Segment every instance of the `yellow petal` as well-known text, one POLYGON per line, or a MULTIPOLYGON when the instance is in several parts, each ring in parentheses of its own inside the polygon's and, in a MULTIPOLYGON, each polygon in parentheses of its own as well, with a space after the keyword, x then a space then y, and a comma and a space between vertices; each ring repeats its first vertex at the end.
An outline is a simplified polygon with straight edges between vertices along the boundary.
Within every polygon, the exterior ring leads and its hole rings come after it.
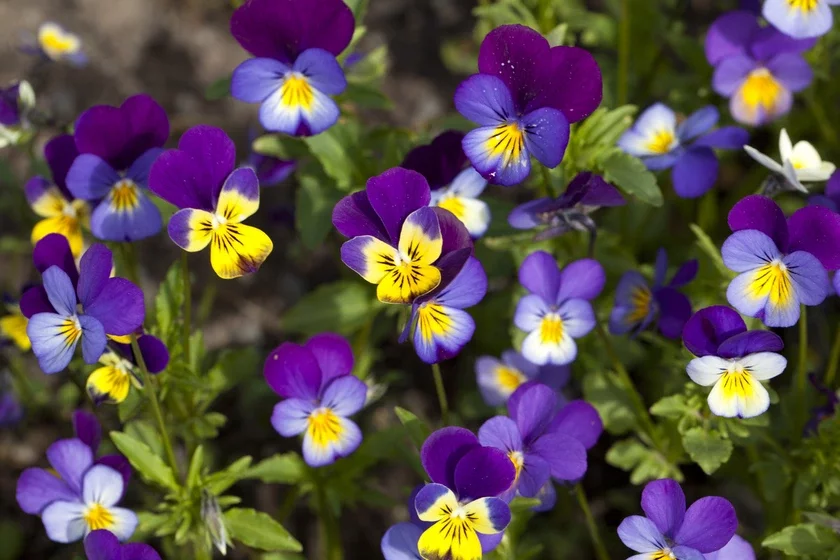
POLYGON ((211 265, 219 277, 226 279, 230 279, 256 272, 274 248, 270 238, 262 231, 256 228, 242 224, 230 223, 220 225, 212 232, 211 255, 211 265))
POLYGON ((26 331, 28 323, 28 319, 21 314, 17 313, 0 318, 0 336, 10 339, 21 351, 28 351, 32 347, 26 331))

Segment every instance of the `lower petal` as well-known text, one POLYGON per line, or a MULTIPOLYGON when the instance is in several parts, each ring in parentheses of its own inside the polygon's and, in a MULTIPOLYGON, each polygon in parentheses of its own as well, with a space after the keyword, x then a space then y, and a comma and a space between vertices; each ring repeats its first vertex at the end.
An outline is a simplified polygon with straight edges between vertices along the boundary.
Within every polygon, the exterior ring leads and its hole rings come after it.
POLYGON ((783 261, 786 266, 792 282, 795 284, 798 298, 801 303, 812 306, 821 304, 830 293, 831 289, 827 272, 818 259, 810 253, 803 251, 797 251, 786 256, 783 261))
POLYGON ((112 366, 106 366, 97 369, 89 375, 86 385, 86 389, 91 399, 96 405, 104 402, 111 403, 120 403, 124 401, 128 394, 131 383, 130 373, 112 366))
POLYGON ((524 116, 521 121, 525 131, 525 144, 528 152, 546 167, 553 168, 561 163, 569 140, 569 122, 561 111, 553 108, 545 107, 536 110, 524 116))
POLYGON ((437 267, 429 265, 415 265, 408 263, 404 263, 392 269, 379 281, 377 288, 377 296, 380 301, 387 303, 400 303, 405 304, 413 302, 416 298, 426 294, 435 289, 441 283, 441 272, 437 267))
POLYGON ((108 508, 113 520, 113 524, 107 529, 115 534, 120 541, 126 541, 132 536, 136 529, 139 521, 136 515, 133 511, 123 508, 114 507, 108 508))
POLYGON ((581 337, 589 333, 595 326, 595 315, 590 302, 580 299, 571 299, 563 303, 559 308, 557 314, 561 317, 563 333, 566 336, 577 338, 581 337))
POLYGON ((303 455, 305 460, 310 466, 317 467, 333 463, 339 458, 347 456, 357 449, 362 440, 362 432, 355 423, 348 419, 333 415, 333 422, 328 428, 316 429, 311 418, 303 442, 303 455))
POLYGON ((501 500, 494 497, 487 497, 475 500, 465 505, 464 510, 471 523, 473 530, 479 533, 486 534, 495 534, 504 531, 511 519, 511 513, 507 504, 501 500))
POLYGON ((563 333, 559 341, 556 342, 550 341, 546 343, 541 335, 540 328, 531 332, 524 340, 522 344, 522 353, 525 358, 534 363, 540 365, 552 364, 559 365, 564 365, 573 362, 577 354, 577 347, 575 341, 567 333, 563 333))
POLYGON ((715 415, 725 417, 735 417, 748 418, 760 415, 769 408, 769 394, 759 381, 748 374, 743 374, 737 377, 731 375, 723 376, 715 385, 708 397, 708 402, 710 409, 715 415))
POLYGON ((156 235, 162 228, 162 218, 158 209, 142 190, 135 186, 133 193, 127 194, 118 191, 119 187, 112 189, 108 197, 100 203, 91 215, 91 231, 97 238, 108 241, 125 242, 137 241, 156 235))
POLYGON ((425 530, 418 541, 418 549, 422 558, 429 560, 482 560, 482 546, 475 531, 468 527, 464 527, 464 522, 459 520, 442 520, 425 530))
POLYGON ((418 321, 414 334, 414 344, 418 355, 424 362, 432 364, 451 358, 458 354, 472 337, 475 330, 475 322, 467 312, 459 309, 433 304, 423 304, 417 310, 418 321))
POLYGON ((32 349, 44 373, 50 374, 60 372, 70 363, 77 345, 82 336, 82 330, 77 320, 52 313, 37 313, 30 318, 27 328, 27 334, 32 344, 32 349))
POLYGON ((183 209, 175 213, 170 219, 168 225, 169 236, 176 245, 189 252, 197 252, 207 247, 212 239, 214 216, 208 211, 196 209, 183 209))
POLYGON ((489 182, 506 186, 513 186, 523 181, 530 174, 530 156, 526 147, 523 130, 518 123, 513 122, 492 126, 481 127, 470 132, 464 137, 462 144, 465 153, 475 169, 489 182))
POLYGON ((686 151, 677 162, 672 171, 672 178, 675 191, 680 198, 696 198, 701 196, 713 187, 718 175, 719 162, 713 150, 706 147, 695 147, 686 151))
POLYGON ((46 507, 42 513, 42 519, 47 535, 52 541, 62 543, 69 543, 77 541, 83 538, 87 530, 87 526, 83 518, 84 506, 81 502, 57 501, 46 507))
POLYGON ((727 300, 736 310, 745 315, 752 317, 756 317, 764 309, 768 299, 768 294, 756 291, 754 287, 756 283, 756 271, 752 270, 741 274, 731 281, 727 289, 727 300))
POLYGON ((411 523, 400 523, 389 528, 384 535, 381 542, 381 550, 385 560, 415 560, 419 559, 418 542, 423 531, 423 529, 416 525, 411 523))
POLYGON ((211 265, 218 276, 224 279, 230 279, 240 277, 257 271, 273 249, 273 242, 262 230, 242 224, 235 224, 229 223, 215 231, 213 235, 211 249, 211 265))

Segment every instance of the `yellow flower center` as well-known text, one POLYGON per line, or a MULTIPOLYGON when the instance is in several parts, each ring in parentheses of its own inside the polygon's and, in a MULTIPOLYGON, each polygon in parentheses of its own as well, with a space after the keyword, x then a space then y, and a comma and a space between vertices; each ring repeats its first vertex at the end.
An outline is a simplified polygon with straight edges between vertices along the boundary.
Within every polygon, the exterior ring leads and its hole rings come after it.
POLYGON ((498 386, 512 393, 528 379, 518 370, 514 368, 506 367, 502 366, 497 369, 496 373, 498 386))
POLYGON ((763 108, 765 111, 772 112, 783 92, 783 88, 767 68, 758 68, 750 73, 744 82, 741 87, 741 95, 745 103, 751 110, 755 110, 759 107, 763 108))
POLYGON ((563 321, 557 314, 547 314, 542 320, 540 326, 540 338, 543 344, 559 344, 563 335, 563 321))
POLYGON ((338 416, 333 413, 331 409, 323 407, 315 410, 310 414, 309 419, 308 432, 314 443, 319 447, 325 447, 340 440, 341 431, 341 424, 338 416))
POLYGON ((816 10, 819 4, 819 0, 787 0, 788 5, 792 9, 797 9, 803 12, 810 12, 816 10))
POLYGON ((634 290, 631 296, 632 313, 627 317, 627 321, 634 324, 642 321, 648 316, 652 299, 652 294, 647 286, 637 286, 634 290))
POLYGON ((443 197, 437 204, 438 207, 448 210, 458 219, 463 222, 466 214, 466 208, 461 198, 455 195, 449 194, 443 197))
POLYGON ((658 551, 653 552, 649 560, 672 560, 676 558, 676 557, 673 553, 669 548, 665 548, 658 551))
POLYGON ((518 481, 524 464, 524 455, 519 451, 511 451, 508 453, 508 457, 512 463, 515 469, 515 478, 514 482, 518 481))
POLYGON ((137 185, 131 179, 122 179, 115 184, 112 188, 109 195, 111 206, 115 211, 123 213, 132 211, 137 208, 139 202, 138 189, 137 185))
POLYGON ((788 303, 793 293, 792 288, 792 284, 788 270, 785 264, 778 260, 774 260, 756 271, 752 280, 748 287, 751 297, 755 299, 769 297, 770 302, 775 305, 784 305, 788 303))
POLYGON ((503 165, 507 165, 512 161, 519 159, 525 147, 524 138, 524 131, 517 122, 498 125, 493 133, 486 142, 486 147, 493 157, 503 156, 503 165))
POLYGON ((303 75, 294 72, 287 75, 281 87, 281 98, 283 105, 291 107, 298 107, 307 110, 311 109, 314 102, 314 93, 311 86, 303 75))
POLYGON ((65 319, 62 323, 59 333, 65 340, 65 344, 69 346, 76 343, 82 335, 82 330, 78 317, 74 316, 65 319))
POLYGON ((110 529, 114 524, 114 516, 109 510, 100 504, 94 503, 87 508, 83 514, 83 519, 91 531, 102 529, 110 529))
POLYGON ((673 130, 667 129, 660 129, 653 134, 648 142, 647 147, 649 151, 655 154, 667 154, 673 149, 676 143, 676 137, 673 130))

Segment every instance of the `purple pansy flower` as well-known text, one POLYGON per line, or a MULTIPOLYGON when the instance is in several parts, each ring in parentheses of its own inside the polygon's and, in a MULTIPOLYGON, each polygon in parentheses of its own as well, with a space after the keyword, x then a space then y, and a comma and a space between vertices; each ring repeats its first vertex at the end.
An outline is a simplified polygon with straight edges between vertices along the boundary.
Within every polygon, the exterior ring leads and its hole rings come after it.
POLYGON ((733 537, 738 524, 735 510, 728 500, 716 496, 700 498, 687 509, 685 496, 678 482, 670 479, 651 481, 643 488, 641 505, 646 516, 632 516, 625 518, 618 528, 618 536, 627 547, 642 554, 631 558, 672 558, 676 560, 704 560, 704 554, 715 552, 723 548, 733 537))
POLYGON ((438 207, 427 207, 431 199, 431 191, 424 177, 417 172, 397 167, 369 179, 365 190, 357 192, 340 200, 334 208, 332 218, 334 226, 343 235, 350 238, 341 248, 342 261, 370 283, 377 284, 377 298, 386 303, 413 303, 421 296, 428 294, 441 285, 444 279, 454 278, 464 266, 472 251, 472 240, 464 224, 449 211, 438 207))
POLYGON ((247 167, 234 168, 236 160, 235 145, 222 129, 200 125, 189 129, 181 136, 177 149, 167 150, 156 159, 149 175, 149 187, 157 195, 180 209, 169 221, 168 232, 173 242, 186 251, 193 252, 201 251, 210 245, 211 266, 218 276, 224 279, 231 279, 256 272, 273 249, 273 242, 263 231, 242 222, 258 211, 260 194, 259 181, 254 170, 247 167))
POLYGON ((812 82, 813 72, 801 54, 815 44, 814 40, 795 40, 772 27, 761 27, 755 14, 745 11, 734 11, 723 15, 715 21, 709 30, 705 42, 706 59, 714 66, 713 89, 719 94, 730 99, 730 112, 737 122, 754 126, 763 125, 789 112, 793 99, 793 94, 806 88, 812 82))
POLYGON ((317 134, 327 129, 337 121, 340 114, 339 106, 328 96, 341 94, 347 86, 344 72, 336 58, 349 44, 355 28, 353 12, 340 0, 249 0, 235 11, 231 18, 230 31, 243 48, 256 57, 240 64, 232 73, 231 94, 235 98, 248 103, 260 103, 259 120, 266 130, 301 136, 317 134))
POLYGON ((812 306, 821 304, 830 291, 827 270, 840 269, 840 215, 820 206, 809 206, 798 210, 786 220, 781 208, 771 199, 760 195, 750 195, 738 202, 729 213, 728 222, 733 233, 723 244, 721 253, 725 266, 739 274, 730 284, 727 290, 727 298, 730 304, 742 314, 761 319, 765 325, 772 327, 788 327, 798 323, 801 304, 812 306))
POLYGON ((714 552, 704 554, 705 560, 755 560, 755 553, 751 545, 745 539, 735 534, 728 543, 722 548, 714 552))
POLYGON ((419 537, 418 548, 421 558, 450 558, 454 560, 472 560, 493 549, 498 545, 511 518, 510 510, 506 502, 498 497, 510 488, 515 478, 515 468, 504 452, 498 449, 482 446, 475 434, 461 427, 448 427, 436 431, 429 436, 421 448, 421 461, 431 483, 424 486, 417 494, 414 504, 419 520, 431 524, 419 537))
POLYGON ((623 206, 627 202, 619 191, 600 176, 590 172, 581 172, 569 184, 565 192, 559 198, 539 198, 517 206, 508 216, 508 224, 515 229, 526 230, 544 226, 548 226, 538 233, 534 239, 540 241, 552 238, 572 230, 589 231, 593 244, 596 231, 596 226, 589 214, 601 207, 623 206))
POLYGON ((766 0, 763 7, 762 14, 768 22, 788 36, 798 39, 815 38, 826 34, 831 30, 833 23, 833 18, 831 6, 840 5, 840 0, 811 0, 805 1, 783 0, 766 0))
POLYGON ((665 337, 674 339, 679 338, 686 322, 691 314, 691 304, 687 296, 677 290, 693 280, 697 273, 699 261, 691 260, 681 265, 669 282, 665 283, 668 266, 667 254, 664 248, 660 248, 657 254, 652 288, 641 272, 629 271, 622 276, 616 289, 615 304, 610 316, 609 329, 612 334, 622 334, 632 331, 642 332, 658 317, 658 328, 665 337))
POLYGON ((530 293, 519 300, 513 322, 520 329, 528 333, 522 344, 521 353, 527 360, 539 365, 551 364, 564 365, 573 362, 577 354, 577 346, 574 339, 584 336, 594 328, 596 320, 590 301, 602 291, 605 281, 605 272, 599 263, 592 259, 583 259, 571 262, 561 271, 555 259, 546 251, 537 251, 526 257, 519 269, 519 281, 530 293))
MULTIPOLYGON (((570 378, 571 371, 569 365, 555 365, 549 364, 540 366, 531 362, 518 352, 512 349, 503 352, 500 360, 490 356, 482 356, 477 359, 475 365, 478 387, 486 404, 493 407, 505 405, 512 394, 521 386, 530 381, 536 381, 548 386, 557 392, 567 384, 570 378)), ((563 396, 558 394, 558 399, 563 396)))
POLYGON ((470 166, 462 147, 463 133, 450 130, 440 134, 429 144, 414 148, 406 156, 401 167, 419 172, 425 177, 431 189, 431 198, 430 205, 440 207, 450 211, 463 223, 473 238, 480 238, 486 231, 490 222, 490 211, 486 203, 478 199, 488 183, 470 166))
POLYGON ((66 243, 49 235, 36 246, 34 257, 36 266, 42 273, 43 285, 30 289, 24 294, 21 304, 23 312, 29 317, 27 332, 33 351, 43 371, 48 374, 56 373, 66 368, 73 356, 76 346, 81 343, 84 361, 89 364, 95 363, 106 349, 108 336, 125 336, 136 332, 142 324, 145 312, 143 292, 127 279, 110 277, 113 266, 111 251, 101 244, 93 244, 81 258, 78 275, 73 264, 70 275, 66 269, 73 258, 66 243), (63 264, 55 264, 56 256, 62 260, 63 264))
POLYGON ((591 54, 581 48, 564 46, 551 47, 541 33, 522 25, 504 25, 493 30, 485 37, 480 48, 478 63, 479 72, 461 83, 456 91, 454 100, 456 108, 463 116, 480 126, 465 136, 462 143, 464 151, 475 169, 489 182, 509 186, 522 182, 530 173, 532 155, 544 166, 554 168, 561 162, 569 139, 569 124, 583 120, 598 107, 602 98, 602 81, 600 69, 591 54))
POLYGON ((99 529, 91 532, 84 540, 84 548, 88 560, 161 560, 160 555, 150 545, 143 543, 133 543, 121 544, 118 538, 111 531, 99 529))
POLYGON ((707 106, 698 110, 678 124, 677 115, 663 103, 657 103, 645 110, 630 129, 624 133, 618 142, 618 146, 627 153, 641 159, 649 169, 656 171, 672 168, 672 181, 676 194, 683 198, 695 198, 701 196, 711 189, 717 179, 719 164, 714 149, 741 149, 748 141, 749 133, 740 127, 729 126, 711 130, 717 123, 720 114, 714 106, 707 106))
POLYGON ((170 131, 169 121, 163 108, 150 96, 142 94, 127 98, 120 107, 97 105, 82 113, 75 124, 74 140, 79 154, 68 171, 66 181, 68 189, 77 198, 89 201, 99 201, 91 216, 91 231, 97 238, 108 241, 137 241, 157 234, 162 229, 162 219, 158 209, 146 193, 151 166, 161 153, 170 131))
MULTIPOLYGON (((837 213, 840 213, 840 172, 834 172, 829 179, 825 188, 824 194, 820 195, 813 195, 808 198, 808 204, 825 207, 837 213)), ((835 294, 840 294, 840 274, 833 272, 830 274, 832 287, 835 294)))
POLYGON ((361 410, 366 403, 367 385, 351 374, 354 361, 351 347, 345 339, 336 334, 322 333, 311 338, 302 346, 292 343, 284 343, 273 351, 265 361, 264 375, 269 386, 279 395, 285 399, 275 406, 271 422, 276 431, 284 437, 293 437, 305 432, 303 443, 303 456, 308 465, 318 467, 330 464, 356 450, 362 440, 361 430, 349 417, 361 410))
POLYGON ((784 346, 780 337, 774 333, 762 330, 748 331, 745 323, 738 313, 725 306, 712 306, 698 311, 688 321, 683 332, 683 340, 686 347, 697 357, 688 363, 686 371, 693 382, 703 386, 714 386, 708 397, 709 409, 718 416, 747 418, 757 416, 766 411, 770 403, 769 393, 760 382, 781 375, 787 364, 787 360, 779 354, 784 346))

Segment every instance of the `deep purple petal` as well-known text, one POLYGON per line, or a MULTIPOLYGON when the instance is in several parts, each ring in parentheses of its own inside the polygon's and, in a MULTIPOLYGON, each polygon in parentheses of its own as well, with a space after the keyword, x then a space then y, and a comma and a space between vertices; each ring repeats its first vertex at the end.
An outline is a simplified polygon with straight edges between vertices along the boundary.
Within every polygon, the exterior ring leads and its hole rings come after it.
POLYGON ((681 487, 675 480, 670 479, 654 480, 647 484, 642 493, 641 506, 648 519, 652 520, 662 534, 672 539, 675 533, 681 527, 686 510, 686 499, 681 487))
POLYGON ((84 411, 78 410, 73 413, 72 421, 74 432, 77 438, 81 440, 90 447, 95 455, 100 445, 101 437, 101 428, 99 422, 93 414, 84 411))
POLYGON ((128 124, 119 108, 106 105, 96 105, 83 112, 77 120, 74 136, 77 148, 81 154, 93 154, 108 162, 111 166, 116 167, 122 152, 125 148, 129 139, 129 133, 128 124))
POLYGON ((408 153, 400 166, 404 168, 416 171, 423 175, 433 190, 449 185, 464 168, 467 163, 467 159, 463 152, 461 145, 464 133, 459 131, 447 130, 434 138, 430 144, 416 147, 408 153))
POLYGON ((537 438, 545 432, 552 420, 557 406, 557 397, 555 391, 545 385, 537 383, 529 383, 522 386, 514 392, 516 399, 512 396, 509 402, 509 414, 516 422, 523 439, 526 445, 537 438))
POLYGON ((510 90, 503 80, 496 76, 485 74, 475 74, 462 82, 456 90, 454 98, 455 107, 465 118, 482 126, 495 126, 517 116, 517 111, 514 105, 510 90))
POLYGON ((19 506, 25 513, 39 515, 46 506, 55 501, 74 501, 78 499, 78 493, 69 487, 67 483, 58 476, 44 469, 38 468, 28 468, 22 472, 17 482, 16 497, 19 506))
POLYGON ((322 374, 317 360, 309 349, 288 342, 281 345, 269 354, 264 365, 264 376, 268 384, 278 395, 288 398, 295 398, 314 401, 318 398, 322 384, 322 374))
POLYGON ((555 300, 557 304, 569 299, 583 299, 589 301, 597 297, 603 289, 606 279, 605 271, 598 261, 586 258, 573 261, 562 268, 560 287, 555 300))
POLYGON ((485 497, 494 497, 506 491, 513 484, 515 477, 515 468, 507 454, 497 449, 489 447, 478 447, 470 450, 456 463, 454 474, 455 486, 459 500, 473 500, 485 497))
POLYGON ((359 236, 370 235, 386 242, 390 242, 390 236, 383 226, 382 222, 370 204, 367 193, 363 191, 359 191, 343 198, 336 205, 333 210, 332 219, 333 224, 342 235, 350 238, 359 236))
POLYGON ((705 49, 706 57, 710 64, 714 66, 725 59, 738 54, 745 54, 750 46, 750 42, 759 27, 756 15, 745 11, 732 11, 726 13, 717 19, 708 30, 705 41, 705 49))
POLYGON ((728 543, 735 533, 738 523, 735 510, 730 502, 723 498, 713 496, 703 498, 693 503, 687 510, 682 524, 674 536, 674 541, 681 545, 690 547, 704 553, 717 551, 728 543))
POLYGON ((162 340, 152 335, 144 334, 138 340, 138 344, 147 369, 150 373, 155 374, 164 370, 167 366, 169 362, 169 352, 162 340))
POLYGON ((688 149, 676 163, 672 171, 672 179, 675 191, 680 198, 696 198, 702 196, 712 188, 717 180, 719 165, 717 157, 712 149, 708 147, 699 146, 688 149))
MULTIPOLYGON (((587 206, 610 207, 626 205, 626 200, 619 190, 607 182, 599 175, 590 174, 586 181, 586 190, 582 197, 578 202, 580 205, 587 206)), ((586 174, 580 173, 578 177, 586 174)))
POLYGON ((729 228, 734 232, 751 229, 761 231, 770 237, 781 251, 785 251, 788 246, 788 223, 780 207, 770 198, 760 195, 750 195, 737 202, 730 211, 728 217, 729 228))
POLYGON ((695 141, 694 146, 705 146, 720 149, 741 149, 749 140, 749 132, 741 127, 731 126, 725 126, 711 132, 701 137, 695 141))
POLYGON ((113 267, 113 259, 112 252, 105 245, 98 243, 93 245, 85 252, 80 261, 80 275, 76 291, 83 306, 91 304, 102 291, 111 275, 113 267))
POLYGON ((560 164, 564 156, 569 139, 569 122, 562 112, 554 108, 545 107, 534 110, 522 117, 520 124, 525 130, 525 145, 529 153, 546 167, 553 168, 560 164))
POLYGON ((716 355, 719 346, 726 340, 734 336, 747 331, 747 327, 740 315, 730 307, 717 305, 698 310, 687 322, 683 330, 683 341, 688 350, 698 357, 709 355, 716 355))
POLYGON ((670 287, 664 287, 657 290, 655 294, 655 298, 659 308, 659 315, 658 324, 660 332, 667 338, 676 339, 680 338, 684 327, 691 315, 692 310, 690 301, 688 297, 675 289, 670 287))
POLYGON ((688 261, 681 265, 668 284, 670 287, 675 288, 683 287, 692 281, 697 275, 699 264, 698 260, 694 259, 688 261))
POLYGON ((354 363, 352 348, 346 339, 340 335, 332 333, 320 333, 309 339, 303 346, 314 355, 322 374, 322 385, 326 386, 329 381, 336 377, 348 375, 352 372, 354 363))
POLYGON ((740 333, 727 339, 720 344, 715 355, 728 359, 743 357, 749 354, 760 352, 781 352, 784 347, 782 339, 776 334, 772 332, 764 330, 757 330, 740 333))
POLYGON ((86 315, 96 318, 103 326, 107 334, 120 336, 134 333, 143 324, 145 312, 143 291, 125 278, 111 278, 106 281, 104 286, 97 296, 84 307, 86 315))
POLYGON ((53 181, 63 193, 69 201, 73 198, 67 187, 66 182, 67 173, 76 157, 79 153, 76 147, 75 141, 73 136, 68 134, 64 134, 55 137, 45 144, 44 151, 44 155, 50 168, 53 181))
POLYGON ((750 53, 756 60, 767 61, 779 53, 791 52, 792 53, 803 53, 812 49, 817 42, 816 38, 797 39, 777 29, 771 25, 759 29, 754 36, 750 46, 750 53))
POLYGON ((555 479, 561 481, 575 481, 583 477, 587 469, 587 459, 586 448, 579 440, 567 434, 555 433, 548 433, 538 438, 531 446, 531 452, 540 456, 548 463, 551 475, 555 479))
POLYGON ((719 117, 719 113, 716 107, 710 105, 702 108, 689 115, 677 128, 677 134, 681 142, 684 143, 705 133, 717 124, 719 117))
POLYGON ((788 52, 782 53, 772 58, 767 64, 767 68, 776 79, 787 89, 795 93, 803 90, 809 86, 813 80, 813 71, 808 63, 801 55, 788 52))
POLYGON ((126 169, 144 154, 150 150, 162 147, 168 141, 170 129, 169 121, 165 111, 150 95, 141 94, 128 97, 119 108, 127 124, 129 135, 126 145, 116 165, 119 170, 126 169))
POLYGON ((28 320, 34 315, 40 313, 54 313, 55 311, 50 302, 45 289, 41 286, 34 286, 23 293, 19 303, 21 312, 28 320))
POLYGON ((544 384, 557 391, 563 388, 569 381, 571 374, 571 368, 567 365, 560 365, 548 364, 540 367, 537 375, 534 380, 544 384))
POLYGON ((567 435, 576 439, 587 449, 591 449, 596 443, 603 431, 603 423, 596 409, 586 401, 580 400, 574 400, 565 405, 557 414, 548 428, 548 432, 567 435))
POLYGON ((715 92, 723 96, 728 97, 733 96, 739 89, 741 85, 751 72, 757 68, 758 64, 750 57, 743 55, 737 55, 726 59, 716 66, 712 80, 712 86, 715 92))
POLYGON ((840 215, 826 208, 815 206, 808 206, 796 211, 788 220, 787 224, 790 236, 788 251, 805 251, 815 256, 827 270, 837 270, 840 266, 840 215))
POLYGON ((42 273, 51 266, 57 266, 63 270, 70 278, 75 286, 78 281, 78 271, 67 238, 59 234, 49 234, 36 243, 33 253, 33 264, 38 271, 42 273))
POLYGON ((432 482, 442 484, 451 489, 455 489, 455 468, 459 461, 472 449, 480 446, 478 439, 473 433, 466 429, 458 427, 448 427, 433 432, 426 440, 421 449, 421 460, 424 468, 432 482))
POLYGON ((541 67, 541 82, 542 90, 539 97, 531 101, 526 111, 537 107, 548 106, 560 110, 571 124, 587 118, 600 105, 603 95, 603 87, 601 71, 595 59, 587 50, 578 47, 558 46, 550 49, 549 65, 541 67))
MULTIPOLYGON (((474 247, 473 240, 465 226, 456 216, 446 209, 438 207, 431 208, 437 216, 441 233, 442 242, 441 259, 446 255, 466 249, 472 254, 474 247)), ((469 255, 464 256, 462 253, 460 258, 465 262, 469 255)))
POLYGON ((100 529, 91 532, 84 540, 84 549, 88 560, 123 560, 121 545, 117 537, 110 531, 104 529, 100 529))
POLYGON ((385 226, 393 245, 399 240, 402 225, 409 214, 422 207, 428 206, 430 199, 430 189, 423 176, 416 172, 397 167, 388 170, 368 180, 366 190, 370 204, 385 226))
POLYGON ((526 257, 520 266, 518 274, 519 282, 530 292, 537 295, 549 304, 553 304, 556 300, 561 287, 561 273, 556 261, 552 255, 544 251, 535 251, 526 257))

